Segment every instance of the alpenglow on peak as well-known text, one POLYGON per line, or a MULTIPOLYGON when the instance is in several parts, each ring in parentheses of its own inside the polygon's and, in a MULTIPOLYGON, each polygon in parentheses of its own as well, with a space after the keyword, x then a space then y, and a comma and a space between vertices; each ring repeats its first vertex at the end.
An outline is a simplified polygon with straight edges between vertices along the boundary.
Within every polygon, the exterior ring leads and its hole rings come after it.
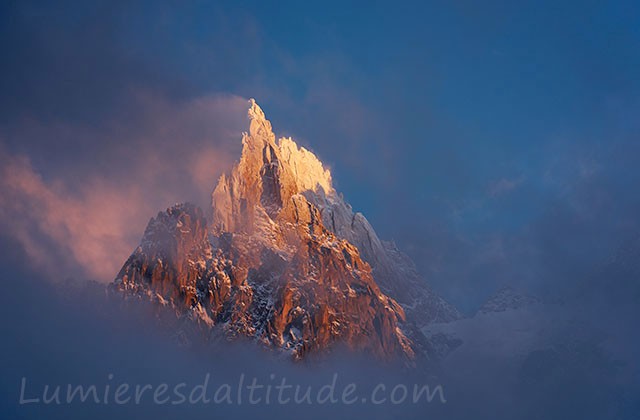
POLYGON ((158 214, 148 225, 141 244, 126 261, 113 286, 126 295, 144 296, 165 306, 181 320, 192 320, 206 331, 215 330, 228 338, 249 337, 264 345, 284 351, 299 359, 311 353, 324 352, 336 345, 386 358, 400 357, 408 361, 429 351, 418 329, 430 322, 458 318, 457 311, 432 292, 419 276, 410 260, 392 244, 381 240, 363 215, 355 212, 333 188, 330 172, 314 154, 288 138, 276 139, 271 124, 253 98, 248 111, 249 132, 242 135, 242 155, 229 173, 221 176, 213 192, 210 211, 204 212, 190 204, 177 205, 158 214))
POLYGON ((307 205, 316 210, 323 226, 339 238, 344 239, 356 246, 365 261, 371 265, 377 282, 385 292, 396 297, 419 326, 434 321, 446 321, 460 317, 458 311, 432 291, 417 271, 412 261, 395 247, 394 243, 381 240, 362 213, 355 213, 351 207, 333 188, 331 173, 313 153, 303 147, 299 147, 292 138, 280 138, 276 144, 271 124, 255 100, 251 98, 248 113, 251 132, 243 134, 243 149, 241 159, 229 175, 223 175, 213 193, 212 200, 213 219, 212 228, 216 231, 252 230, 256 227, 263 232, 262 236, 283 237, 278 226, 286 225, 292 213, 298 215, 307 205))
POLYGON ((249 133, 243 133, 242 141, 243 147, 240 160, 233 168, 231 174, 222 176, 212 194, 213 227, 223 230, 231 230, 242 227, 251 230, 255 221, 261 220, 264 212, 273 221, 283 208, 288 207, 291 196, 307 193, 318 193, 324 196, 334 193, 330 172, 314 154, 303 147, 299 147, 291 138, 281 138, 276 142, 270 121, 266 119, 264 113, 255 100, 251 99, 248 114, 250 125, 249 133))
POLYGON ((287 165, 291 171, 296 184, 298 193, 310 190, 317 191, 320 187, 326 194, 333 191, 330 171, 324 167, 323 163, 310 151, 303 147, 299 147, 292 138, 281 137, 276 144, 270 121, 266 119, 265 114, 253 97, 249 100, 250 106, 248 113, 250 121, 250 131, 247 136, 246 132, 243 137, 243 145, 249 144, 260 147, 270 143, 273 149, 269 151, 275 153, 277 162, 287 165))

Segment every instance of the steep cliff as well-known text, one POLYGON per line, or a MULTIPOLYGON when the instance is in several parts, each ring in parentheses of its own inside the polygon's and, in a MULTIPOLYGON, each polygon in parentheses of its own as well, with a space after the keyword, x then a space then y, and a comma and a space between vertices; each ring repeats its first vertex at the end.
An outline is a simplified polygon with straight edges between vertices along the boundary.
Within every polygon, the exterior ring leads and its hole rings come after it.
POLYGON ((281 138, 277 141, 270 124, 257 104, 251 99, 249 113, 249 132, 243 134, 242 156, 229 174, 222 175, 212 194, 212 205, 206 217, 199 208, 189 204, 176 205, 150 221, 141 243, 124 265, 117 277, 114 287, 128 295, 145 296, 171 308, 178 317, 189 318, 205 328, 220 332, 227 337, 249 337, 270 347, 290 352, 294 358, 329 351, 337 344, 386 359, 397 357, 412 359, 426 348, 417 338, 416 328, 435 320, 444 321, 458 317, 457 311, 433 293, 419 276, 410 260, 389 243, 380 240, 363 215, 354 212, 333 187, 330 173, 312 152, 297 146, 292 139, 281 138))

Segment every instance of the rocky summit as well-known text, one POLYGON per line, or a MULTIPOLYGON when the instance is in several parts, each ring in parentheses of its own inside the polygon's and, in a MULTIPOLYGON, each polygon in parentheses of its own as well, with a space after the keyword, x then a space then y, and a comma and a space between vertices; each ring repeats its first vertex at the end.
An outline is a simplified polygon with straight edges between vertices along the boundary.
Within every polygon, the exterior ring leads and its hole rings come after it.
POLYGON ((290 354, 295 359, 328 352, 338 345, 387 360, 397 358, 411 360, 428 352, 428 346, 417 331, 428 323, 453 320, 460 316, 457 311, 434 293, 419 275, 412 262, 391 243, 380 240, 364 216, 355 212, 333 188, 330 172, 314 154, 287 138, 277 140, 270 123, 255 101, 251 99, 249 111, 249 132, 242 135, 242 156, 230 173, 222 175, 212 193, 211 208, 206 212, 191 204, 180 204, 161 212, 149 222, 140 245, 127 260, 118 274, 113 287, 126 297, 137 296, 171 309, 177 317, 195 323, 211 334, 222 335, 230 339, 245 337, 290 354))

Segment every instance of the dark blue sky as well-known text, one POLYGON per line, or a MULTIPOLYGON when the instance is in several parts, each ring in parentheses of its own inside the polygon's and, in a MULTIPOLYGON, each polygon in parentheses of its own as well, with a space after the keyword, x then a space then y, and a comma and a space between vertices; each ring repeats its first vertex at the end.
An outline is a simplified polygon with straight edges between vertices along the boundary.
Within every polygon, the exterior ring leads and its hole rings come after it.
MULTIPOLYGON (((335 183, 357 210, 363 211, 384 238, 394 239, 409 253, 439 292, 466 310, 472 310, 497 287, 507 284, 541 293, 571 290, 611 255, 622 241, 638 228, 640 120, 640 3, 632 1, 606 2, 505 1, 379 2, 288 2, 151 2, 59 2, 4 2, 0 14, 0 92, 0 122, 6 149, 35 156, 55 139, 12 137, 12 127, 30 120, 43 124, 77 124, 98 128, 106 121, 127 119, 132 91, 151 91, 177 102, 219 93, 257 98, 279 135, 290 135, 313 150, 332 167, 335 183)), ((87 136, 74 144, 74 153, 91 157, 103 146, 87 136)), ((42 165, 44 173, 58 162, 52 158, 42 165)))

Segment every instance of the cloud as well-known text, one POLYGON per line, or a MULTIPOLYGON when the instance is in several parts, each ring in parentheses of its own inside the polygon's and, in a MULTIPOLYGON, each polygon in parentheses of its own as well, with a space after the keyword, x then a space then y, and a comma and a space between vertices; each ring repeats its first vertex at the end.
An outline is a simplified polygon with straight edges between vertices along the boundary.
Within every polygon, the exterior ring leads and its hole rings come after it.
POLYGON ((240 134, 246 122, 246 99, 234 96, 209 96, 186 101, 173 101, 148 93, 137 93, 131 95, 131 107, 117 117, 102 125, 93 127, 59 121, 49 122, 27 121, 0 128, 5 148, 0 158, 0 230, 19 242, 38 269, 55 279, 84 275, 102 281, 112 281, 122 263, 137 244, 150 217, 175 202, 190 201, 206 207, 217 176, 231 165, 240 147, 240 134), (27 144, 32 152, 26 155, 11 144, 27 144), (59 154, 61 148, 63 156, 53 159, 47 157, 59 154))
POLYGON ((490 197, 497 197, 511 192, 518 188, 523 182, 524 178, 521 177, 516 179, 502 178, 490 184, 488 191, 490 197))

